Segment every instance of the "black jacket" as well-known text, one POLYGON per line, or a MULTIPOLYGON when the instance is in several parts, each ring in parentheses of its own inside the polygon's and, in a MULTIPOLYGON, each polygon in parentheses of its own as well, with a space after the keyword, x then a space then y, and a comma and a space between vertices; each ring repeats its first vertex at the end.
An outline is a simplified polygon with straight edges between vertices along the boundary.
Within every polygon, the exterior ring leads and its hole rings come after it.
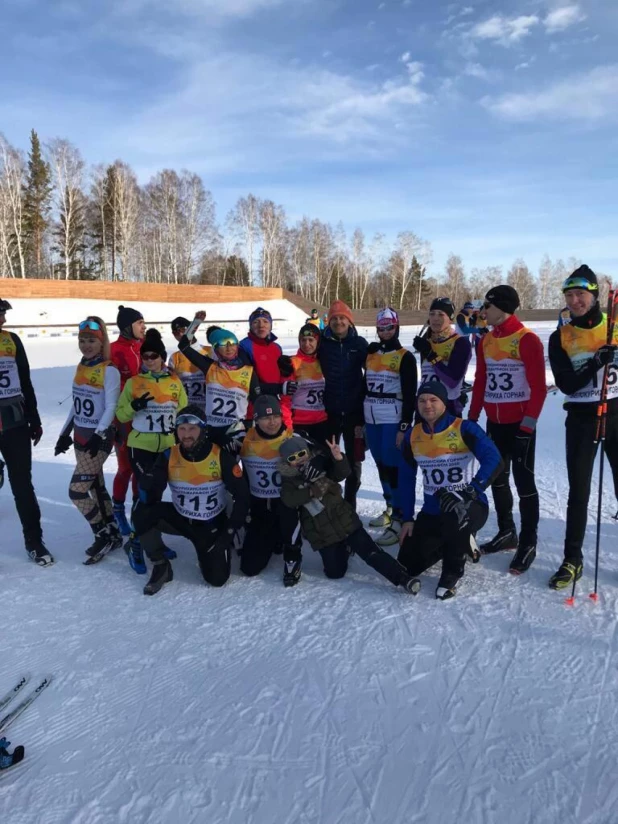
POLYGON ((359 335, 355 328, 351 325, 345 338, 341 339, 336 338, 328 327, 323 333, 318 353, 319 360, 325 380, 324 405, 328 415, 348 415, 358 417, 359 423, 363 423, 364 376, 363 372, 368 346, 366 339, 359 335))
POLYGON ((6 331, 16 347, 15 358, 21 389, 21 397, 6 399, 0 399, 0 431, 4 431, 21 426, 28 425, 35 428, 40 426, 41 422, 37 406, 37 400, 31 380, 29 363, 21 340, 17 334, 6 331))

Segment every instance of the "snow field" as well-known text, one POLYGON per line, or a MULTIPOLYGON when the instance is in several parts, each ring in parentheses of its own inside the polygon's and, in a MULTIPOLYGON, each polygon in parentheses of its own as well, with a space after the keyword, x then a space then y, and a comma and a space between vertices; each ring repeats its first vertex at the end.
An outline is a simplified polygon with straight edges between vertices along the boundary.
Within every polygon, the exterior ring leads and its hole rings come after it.
MULTIPOLYGON (((54 683, 10 731, 10 741, 27 746, 24 763, 0 778, 0 821, 15 824, 348 824, 606 824, 616 823, 615 743, 618 730, 616 603, 617 583, 615 496, 606 480, 603 516, 599 606, 591 604, 596 473, 585 549, 587 564, 575 609, 564 607, 564 595, 549 591, 546 581, 561 561, 567 487, 560 396, 550 396, 540 420, 537 448, 537 480, 542 503, 538 558, 528 574, 516 579, 508 574, 509 553, 491 556, 468 568, 456 599, 446 603, 434 601, 438 570, 422 575, 423 589, 415 599, 394 588, 355 557, 344 580, 325 580, 318 557, 306 547, 302 581, 290 591, 283 588, 280 556, 255 580, 239 576, 237 558, 228 585, 217 590, 203 584, 192 549, 181 539, 168 538, 180 555, 174 563, 175 580, 153 599, 140 594, 146 577, 133 574, 122 551, 89 568, 80 563, 91 535, 66 495, 73 464, 71 455, 52 457, 78 355, 75 340, 25 340, 46 433, 35 451, 34 480, 44 516, 45 540, 58 561, 51 569, 38 569, 26 559, 9 488, 0 491, 0 589, 5 620, 0 635, 0 695, 24 672, 54 675, 54 683)), ((358 509, 366 519, 383 509, 376 467, 367 457, 358 509)), ((113 455, 105 466, 110 485, 116 467, 113 455)), ((534 326, 546 341, 554 324, 534 326)), ((493 512, 481 538, 494 534, 493 512)), ((296 340, 285 336, 281 343, 291 353, 296 340)), ((405 329, 402 342, 410 346, 414 330, 405 329)))

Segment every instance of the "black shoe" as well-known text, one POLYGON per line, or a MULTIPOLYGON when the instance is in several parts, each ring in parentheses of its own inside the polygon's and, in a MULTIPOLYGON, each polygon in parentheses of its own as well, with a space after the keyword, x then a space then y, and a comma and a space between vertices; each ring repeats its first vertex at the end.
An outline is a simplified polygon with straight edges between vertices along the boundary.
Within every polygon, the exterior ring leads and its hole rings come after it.
POLYGON ((550 578, 548 584, 551 589, 558 590, 565 589, 572 585, 574 580, 578 580, 582 577, 583 569, 583 562, 564 560, 557 572, 550 578))
POLYGON ((447 600, 454 597, 456 593, 458 583, 462 576, 451 573, 442 573, 435 593, 436 599, 443 600, 447 600))
POLYGON ((41 540, 26 543, 26 550, 29 556, 38 566, 45 567, 50 566, 54 563, 54 559, 41 540))
POLYGON ((481 545, 480 550, 481 554, 490 554, 503 551, 512 550, 516 550, 518 546, 518 537, 516 532, 513 528, 512 530, 499 532, 492 540, 481 545))
POLYGON ((413 595, 417 595, 421 588, 421 581, 417 578, 412 577, 408 577, 402 584, 403 589, 408 593, 413 595))
POLYGON ((107 528, 103 527, 98 530, 95 534, 95 538, 91 546, 85 550, 86 555, 91 559, 96 557, 100 560, 109 550, 110 542, 110 536, 107 528))
POLYGON ((145 595, 154 595, 167 583, 173 580, 173 571, 172 566, 166 558, 164 561, 155 563, 150 578, 143 591, 145 595))
POLYGON ((519 575, 527 571, 535 559, 536 557, 536 545, 526 545, 518 547, 517 551, 510 564, 509 571, 510 572, 515 575, 519 575))
POLYGON ((284 566, 283 582, 285 587, 291 587, 295 585, 300 581, 301 575, 301 569, 302 559, 285 561, 284 566))
POLYGON ((107 524, 107 530, 109 535, 110 547, 110 552, 122 547, 124 543, 124 539, 118 526, 114 520, 107 524))

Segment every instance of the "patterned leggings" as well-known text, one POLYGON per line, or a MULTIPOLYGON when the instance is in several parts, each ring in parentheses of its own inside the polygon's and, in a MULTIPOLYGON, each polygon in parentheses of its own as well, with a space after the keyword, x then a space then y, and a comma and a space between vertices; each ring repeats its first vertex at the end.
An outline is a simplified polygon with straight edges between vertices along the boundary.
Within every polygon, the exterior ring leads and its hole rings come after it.
POLYGON ((93 459, 85 449, 75 445, 76 467, 69 486, 69 498, 94 529, 102 523, 110 523, 113 519, 112 501, 106 488, 102 468, 110 453, 111 444, 103 447, 93 459))

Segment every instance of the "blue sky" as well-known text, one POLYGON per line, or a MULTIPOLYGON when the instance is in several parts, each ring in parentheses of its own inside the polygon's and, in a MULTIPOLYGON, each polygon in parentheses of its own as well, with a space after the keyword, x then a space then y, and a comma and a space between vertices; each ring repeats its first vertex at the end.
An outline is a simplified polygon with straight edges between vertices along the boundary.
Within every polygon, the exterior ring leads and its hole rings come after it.
POLYGON ((579 257, 600 271, 618 274, 618 2, 614 0, 466 0, 462 3, 421 0, 22 0, 3 0, 0 16, 0 129, 13 144, 26 148, 32 126, 43 138, 66 137, 78 146, 89 163, 110 162, 119 157, 132 165, 143 183, 161 167, 187 168, 200 174, 216 199, 220 221, 239 196, 251 192, 283 204, 291 221, 306 215, 392 235, 409 228, 431 242, 437 269, 451 251, 462 255, 466 267, 509 264, 521 255, 535 271, 545 251, 553 257, 579 257))

